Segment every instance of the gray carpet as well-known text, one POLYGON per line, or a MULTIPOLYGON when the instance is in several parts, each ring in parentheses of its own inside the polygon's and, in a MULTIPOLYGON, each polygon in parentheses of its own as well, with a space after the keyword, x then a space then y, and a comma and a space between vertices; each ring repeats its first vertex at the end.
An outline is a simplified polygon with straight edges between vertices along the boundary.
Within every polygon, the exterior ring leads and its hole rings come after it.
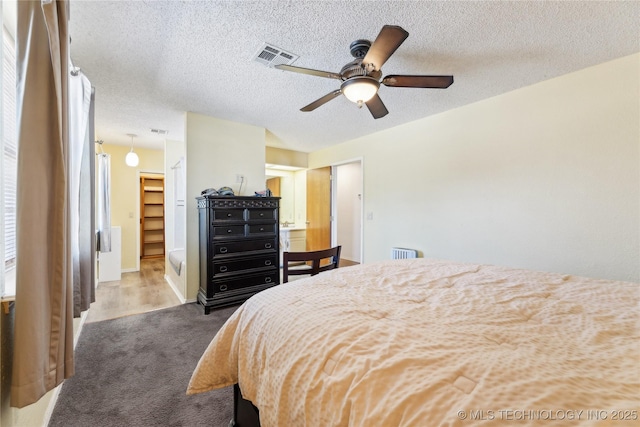
POLYGON ((185 394, 191 374, 204 350, 224 321, 236 310, 237 306, 214 310, 208 315, 203 315, 203 308, 193 303, 133 316, 85 324, 76 347, 76 374, 64 382, 50 421, 49 427, 122 426, 197 426, 226 427, 232 417, 233 399, 232 387, 191 396, 185 394))

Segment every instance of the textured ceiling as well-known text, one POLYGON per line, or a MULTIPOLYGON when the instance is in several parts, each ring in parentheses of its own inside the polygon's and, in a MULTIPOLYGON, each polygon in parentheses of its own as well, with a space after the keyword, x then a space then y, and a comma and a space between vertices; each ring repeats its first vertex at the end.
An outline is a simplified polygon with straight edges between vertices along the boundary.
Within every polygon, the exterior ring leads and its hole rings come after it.
POLYGON ((273 136, 274 146, 308 152, 458 107, 577 70, 640 51, 640 2, 592 1, 472 1, 88 1, 71 0, 71 53, 74 64, 82 69, 96 88, 96 137, 108 143, 130 144, 128 133, 136 133, 135 146, 161 148, 164 137, 149 132, 152 128, 168 130, 167 139, 184 140, 184 111, 189 111, 266 128, 273 136), (338 72, 351 58, 348 44, 362 37, 373 41, 384 24, 399 25, 409 32, 409 37, 383 67, 382 74, 453 74, 456 82, 446 90, 381 87, 379 94, 390 113, 375 121, 366 108, 361 109, 341 96, 310 113, 299 112, 301 107, 338 88, 340 81, 272 69, 251 60, 265 41, 301 57, 292 65, 338 72))

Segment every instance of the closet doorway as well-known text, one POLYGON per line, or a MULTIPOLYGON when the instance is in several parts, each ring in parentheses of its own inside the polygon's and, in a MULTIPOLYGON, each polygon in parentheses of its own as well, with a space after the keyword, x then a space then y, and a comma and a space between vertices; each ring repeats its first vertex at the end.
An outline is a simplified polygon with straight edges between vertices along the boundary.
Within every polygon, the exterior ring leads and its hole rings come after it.
POLYGON ((143 259, 164 257, 165 251, 165 238, 164 179, 164 174, 140 174, 140 258, 143 259))

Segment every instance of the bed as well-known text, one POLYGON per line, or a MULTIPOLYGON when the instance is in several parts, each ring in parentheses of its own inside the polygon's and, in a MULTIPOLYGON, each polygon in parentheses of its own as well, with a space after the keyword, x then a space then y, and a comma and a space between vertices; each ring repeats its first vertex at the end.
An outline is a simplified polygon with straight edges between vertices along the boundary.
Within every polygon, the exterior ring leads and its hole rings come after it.
POLYGON ((240 306, 221 328, 200 359, 187 389, 189 395, 235 384, 240 407, 258 408, 261 426, 448 426, 503 425, 511 421, 519 426, 540 425, 627 426, 640 424, 640 347, 639 284, 429 259, 387 261, 343 268, 283 284, 257 294, 240 306))

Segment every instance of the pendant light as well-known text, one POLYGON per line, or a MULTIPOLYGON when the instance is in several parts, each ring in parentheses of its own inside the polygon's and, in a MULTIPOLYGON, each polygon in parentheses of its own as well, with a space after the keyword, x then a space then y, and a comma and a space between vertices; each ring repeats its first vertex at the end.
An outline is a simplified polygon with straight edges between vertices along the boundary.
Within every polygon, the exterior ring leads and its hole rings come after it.
POLYGON ((139 162, 139 158, 137 154, 133 151, 133 138, 137 136, 138 135, 132 134, 126 134, 131 137, 131 148, 130 152, 126 155, 125 160, 126 164, 131 167, 133 167, 137 166, 139 162))

